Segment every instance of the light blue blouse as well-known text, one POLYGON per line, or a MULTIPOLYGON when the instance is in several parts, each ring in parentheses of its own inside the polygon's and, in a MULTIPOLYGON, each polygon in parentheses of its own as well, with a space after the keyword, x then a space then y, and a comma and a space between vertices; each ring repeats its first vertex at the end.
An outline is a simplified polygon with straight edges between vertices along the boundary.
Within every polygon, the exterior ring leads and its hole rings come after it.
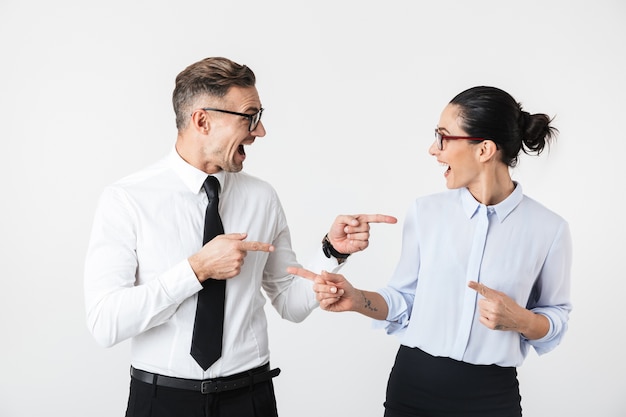
POLYGON ((570 299, 570 278, 572 258, 571 236, 568 224, 563 218, 523 194, 521 185, 516 183, 515 191, 505 200, 495 206, 486 206, 477 202, 466 188, 452 190, 416 199, 407 212, 404 226, 401 257, 387 287, 379 290, 389 306, 387 321, 377 322, 390 334, 398 334, 403 345, 419 348, 435 356, 443 356, 475 364, 496 364, 502 366, 520 366, 532 345, 539 355, 550 351, 560 343, 564 335, 572 305, 570 299), (466 285, 470 279, 505 293, 521 305, 548 318, 551 326, 548 332, 542 339, 529 340, 517 332, 492 330, 480 323, 477 302, 479 295, 466 285))

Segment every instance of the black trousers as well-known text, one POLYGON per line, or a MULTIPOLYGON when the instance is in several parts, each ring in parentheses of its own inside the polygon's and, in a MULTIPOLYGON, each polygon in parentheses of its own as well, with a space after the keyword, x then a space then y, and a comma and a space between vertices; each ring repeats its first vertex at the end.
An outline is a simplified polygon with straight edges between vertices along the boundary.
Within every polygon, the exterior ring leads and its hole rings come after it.
POLYGON ((521 417, 521 400, 516 368, 493 365, 475 365, 443 357, 434 357, 417 348, 401 346, 389 378, 385 406, 385 417, 521 417))
POLYGON ((218 393, 203 394, 199 392, 159 386, 147 383, 131 378, 129 399, 126 413, 126 417, 278 417, 273 384, 271 380, 258 383, 254 385, 218 393))

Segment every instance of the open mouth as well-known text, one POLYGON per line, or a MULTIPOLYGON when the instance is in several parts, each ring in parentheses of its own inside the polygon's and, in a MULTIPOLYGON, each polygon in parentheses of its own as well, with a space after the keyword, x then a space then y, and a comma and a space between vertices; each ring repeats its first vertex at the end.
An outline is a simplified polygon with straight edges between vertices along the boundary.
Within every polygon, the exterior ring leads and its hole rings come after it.
POLYGON ((238 147, 237 151, 239 155, 245 156, 246 155, 244 147, 243 143, 242 145, 241 143, 238 147))

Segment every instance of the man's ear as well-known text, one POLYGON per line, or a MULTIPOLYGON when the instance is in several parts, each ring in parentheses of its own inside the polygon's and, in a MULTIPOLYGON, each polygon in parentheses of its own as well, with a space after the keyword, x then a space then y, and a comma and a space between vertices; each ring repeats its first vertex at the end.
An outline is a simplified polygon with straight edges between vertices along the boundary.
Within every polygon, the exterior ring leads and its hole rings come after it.
POLYGON ((191 115, 190 122, 190 126, 196 131, 202 134, 208 134, 210 127, 209 119, 206 111, 201 110, 197 110, 191 115))
POLYGON ((488 140, 483 140, 479 145, 479 157, 481 162, 486 162, 494 158, 497 151, 498 150, 496 145, 494 141, 488 140))

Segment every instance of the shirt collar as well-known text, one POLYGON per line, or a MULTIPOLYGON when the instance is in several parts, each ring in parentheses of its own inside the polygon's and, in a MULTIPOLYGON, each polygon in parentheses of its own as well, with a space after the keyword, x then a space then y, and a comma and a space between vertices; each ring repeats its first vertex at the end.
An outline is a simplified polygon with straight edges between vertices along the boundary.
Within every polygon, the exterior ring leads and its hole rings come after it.
MULTIPOLYGON (((518 182, 514 181, 515 187, 512 193, 503 201, 495 205, 486 207, 488 210, 495 213, 499 222, 503 222, 506 217, 517 207, 522 200, 523 196, 522 186, 518 182)), ((463 209, 468 218, 472 218, 478 211, 481 205, 472 195, 467 188, 463 188, 460 190, 463 209)))
MULTIPOLYGON (((194 193, 199 193, 202 189, 203 184, 209 174, 202 171, 191 165, 182 158, 174 147, 169 155, 169 163, 174 171, 188 188, 194 193)), ((220 188, 223 189, 225 175, 224 171, 219 171, 218 173, 210 174, 216 177, 220 184, 220 188)))

